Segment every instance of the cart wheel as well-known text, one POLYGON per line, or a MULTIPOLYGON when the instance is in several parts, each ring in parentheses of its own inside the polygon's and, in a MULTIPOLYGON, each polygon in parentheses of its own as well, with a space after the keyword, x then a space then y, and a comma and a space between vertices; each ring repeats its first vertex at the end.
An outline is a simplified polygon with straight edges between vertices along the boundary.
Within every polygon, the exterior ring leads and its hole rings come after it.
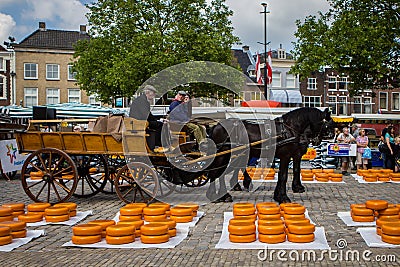
POLYGON ((151 167, 146 164, 139 162, 133 162, 129 164, 129 169, 127 164, 119 170, 114 181, 115 189, 118 196, 122 201, 126 203, 139 202, 144 202, 148 203, 153 200, 157 196, 159 189, 159 183, 157 174, 151 167))
POLYGON ((193 180, 187 183, 184 184, 188 187, 199 187, 205 185, 209 181, 209 177, 208 179, 207 175, 201 175, 200 177, 196 178, 193 180))
POLYGON ((164 170, 166 169, 158 166, 155 166, 155 170, 158 174, 159 188, 158 197, 165 197, 169 195, 173 192, 174 192, 176 185, 169 180, 168 173, 164 170))
POLYGON ((53 204, 67 201, 73 194, 77 186, 77 169, 74 162, 72 160, 65 152, 54 148, 44 148, 36 151, 30 154, 23 164, 21 172, 21 179, 23 188, 27 195, 35 202, 48 202, 53 204), (33 172, 35 172, 35 176, 33 176, 33 172))
POLYGON ((126 165, 125 157, 121 155, 111 155, 106 157, 107 161, 108 171, 108 178, 107 176, 108 183, 106 183, 106 185, 102 190, 103 193, 109 194, 113 194, 116 192, 114 186, 114 181, 116 176, 118 172, 122 167, 126 165))
POLYGON ((75 163, 77 167, 78 173, 78 184, 76 189, 73 195, 76 197, 89 197, 94 195, 100 192, 106 186, 108 174, 108 168, 106 159, 101 155, 72 155, 71 158, 75 163))

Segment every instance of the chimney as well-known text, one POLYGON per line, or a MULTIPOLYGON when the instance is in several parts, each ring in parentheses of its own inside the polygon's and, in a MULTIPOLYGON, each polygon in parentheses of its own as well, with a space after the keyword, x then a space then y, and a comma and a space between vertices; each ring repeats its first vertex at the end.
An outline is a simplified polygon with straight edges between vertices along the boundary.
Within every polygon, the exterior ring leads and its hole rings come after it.
POLYGON ((86 25, 80 25, 80 34, 86 34, 86 25))
POLYGON ((249 46, 247 45, 243 46, 242 47, 242 48, 244 52, 249 51, 249 46))
POLYGON ((44 22, 39 22, 39 30, 42 31, 46 31, 46 23, 44 22))

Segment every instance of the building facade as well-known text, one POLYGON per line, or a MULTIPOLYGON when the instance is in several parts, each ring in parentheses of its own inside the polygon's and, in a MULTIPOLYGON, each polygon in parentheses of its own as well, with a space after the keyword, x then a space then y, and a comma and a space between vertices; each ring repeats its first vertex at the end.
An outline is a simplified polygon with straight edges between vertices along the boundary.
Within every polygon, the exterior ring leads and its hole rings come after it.
POLYGON ((8 51, 7 49, 0 45, 0 106, 6 106, 11 104, 12 100, 12 93, 13 79, 15 76, 15 72, 12 71, 12 63, 13 55, 12 51, 8 51))

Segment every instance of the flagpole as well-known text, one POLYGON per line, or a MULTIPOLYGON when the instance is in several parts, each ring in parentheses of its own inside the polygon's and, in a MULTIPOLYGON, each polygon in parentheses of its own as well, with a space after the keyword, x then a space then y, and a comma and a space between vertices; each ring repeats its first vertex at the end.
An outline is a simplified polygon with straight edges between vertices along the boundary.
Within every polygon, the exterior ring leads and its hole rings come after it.
POLYGON ((264 15, 264 63, 265 61, 264 68, 264 96, 268 101, 270 97, 268 89, 267 72, 267 13, 269 13, 269 11, 267 11, 267 3, 263 3, 261 4, 264 8, 264 11, 259 13, 265 14, 264 15))

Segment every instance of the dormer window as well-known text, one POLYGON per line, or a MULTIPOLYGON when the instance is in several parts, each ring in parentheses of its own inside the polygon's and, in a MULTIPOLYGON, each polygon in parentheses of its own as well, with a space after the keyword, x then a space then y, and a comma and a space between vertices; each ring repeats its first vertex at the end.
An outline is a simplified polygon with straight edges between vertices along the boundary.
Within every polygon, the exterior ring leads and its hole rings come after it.
POLYGON ((284 49, 278 49, 278 59, 286 59, 286 53, 284 49))

